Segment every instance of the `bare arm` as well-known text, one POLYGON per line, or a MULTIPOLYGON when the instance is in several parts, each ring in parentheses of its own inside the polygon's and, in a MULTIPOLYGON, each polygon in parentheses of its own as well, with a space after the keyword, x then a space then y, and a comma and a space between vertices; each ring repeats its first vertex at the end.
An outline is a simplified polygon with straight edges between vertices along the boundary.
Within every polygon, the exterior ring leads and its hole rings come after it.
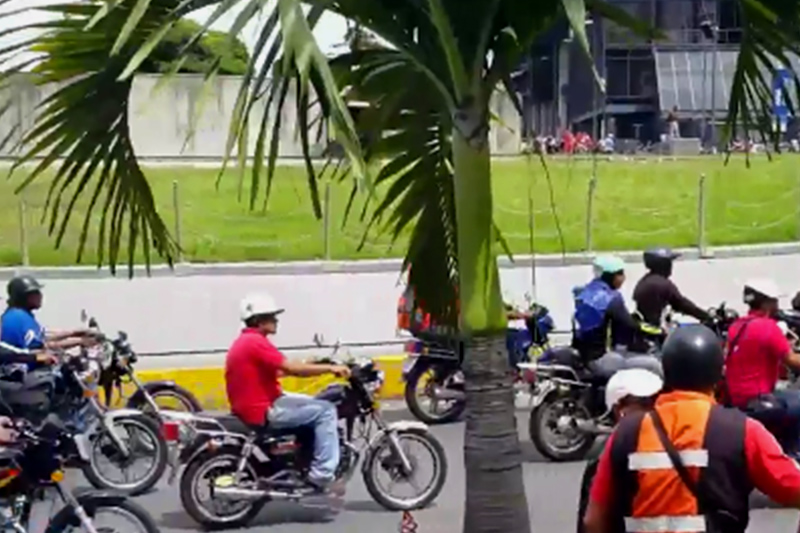
POLYGON ((299 377, 309 377, 332 374, 343 377, 349 373, 347 367, 327 364, 311 364, 299 361, 291 360, 285 357, 280 369, 284 374, 299 377))
POLYGON ((47 339, 45 344, 48 349, 63 350, 71 349, 72 348, 87 345, 87 337, 78 337, 68 336, 66 337, 60 337, 56 339, 47 339))

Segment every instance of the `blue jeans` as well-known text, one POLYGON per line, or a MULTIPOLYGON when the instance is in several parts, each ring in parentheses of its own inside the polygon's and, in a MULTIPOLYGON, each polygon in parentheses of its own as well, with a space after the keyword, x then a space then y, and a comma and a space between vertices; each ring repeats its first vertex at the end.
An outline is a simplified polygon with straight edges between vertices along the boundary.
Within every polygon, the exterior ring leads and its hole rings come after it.
POLYGON ((785 403, 785 413, 789 427, 785 434, 785 438, 790 440, 790 442, 780 442, 786 448, 785 452, 796 455, 800 450, 800 390, 791 390, 785 389, 783 390, 775 390, 774 396, 785 403))
POLYGON ((269 426, 279 430, 297 428, 306 426, 314 428, 314 455, 309 474, 309 480, 316 482, 328 482, 333 481, 340 458, 336 407, 332 403, 305 395, 289 393, 285 393, 274 402, 267 415, 269 426))

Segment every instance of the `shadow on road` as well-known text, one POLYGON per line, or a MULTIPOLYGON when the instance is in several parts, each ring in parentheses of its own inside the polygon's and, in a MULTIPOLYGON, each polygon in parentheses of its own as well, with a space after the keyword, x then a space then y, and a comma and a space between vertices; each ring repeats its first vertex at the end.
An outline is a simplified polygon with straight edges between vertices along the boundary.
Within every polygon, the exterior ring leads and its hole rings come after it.
MULTIPOLYGON (((263 526, 273 526, 283 524, 316 524, 330 522, 334 520, 340 509, 336 507, 303 505, 298 503, 282 502, 270 502, 258 516, 245 526, 247 528, 263 526)), ((200 527, 182 510, 164 513, 161 517, 159 526, 166 529, 185 530, 197 531, 200 527)))
POLYGON ((360 500, 358 501, 349 501, 344 504, 344 509, 349 511, 358 512, 371 513, 390 514, 397 512, 388 510, 372 500, 360 500))

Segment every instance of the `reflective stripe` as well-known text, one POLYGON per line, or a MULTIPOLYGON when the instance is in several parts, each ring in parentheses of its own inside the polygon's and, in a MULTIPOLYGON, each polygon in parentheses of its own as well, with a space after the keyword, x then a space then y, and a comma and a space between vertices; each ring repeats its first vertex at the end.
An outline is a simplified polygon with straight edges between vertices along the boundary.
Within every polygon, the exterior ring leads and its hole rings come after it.
MULTIPOLYGON (((669 456, 666 452, 636 452, 629 455, 628 466, 630 470, 638 471, 643 470, 672 469, 674 468, 669 456)), ((699 450, 688 450, 680 451, 679 454, 683 462, 686 467, 708 467, 708 451, 704 449, 699 450)))
POLYGON ((635 518, 625 517, 625 523, 626 531, 630 533, 702 533, 706 531, 706 522, 704 516, 690 515, 684 516, 664 516, 641 518, 635 518))

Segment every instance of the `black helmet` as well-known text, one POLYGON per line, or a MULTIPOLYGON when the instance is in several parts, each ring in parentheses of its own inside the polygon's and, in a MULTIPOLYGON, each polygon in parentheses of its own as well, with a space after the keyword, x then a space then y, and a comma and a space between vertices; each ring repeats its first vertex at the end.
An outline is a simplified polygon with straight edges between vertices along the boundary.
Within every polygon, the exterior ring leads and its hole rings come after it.
POLYGON ((23 275, 12 278, 7 285, 8 303, 13 306, 24 306, 28 295, 32 293, 41 291, 43 287, 34 277, 27 275, 23 275))
POLYGON ((665 388, 675 390, 706 391, 714 388, 723 375, 724 355, 720 339, 711 329, 699 324, 692 324, 676 328, 667 338, 662 348, 662 363, 664 374, 665 388))
POLYGON ((652 272, 666 276, 670 276, 672 272, 672 265, 674 260, 680 256, 680 254, 668 248, 661 247, 659 248, 653 248, 644 252, 643 259, 645 267, 652 272))

